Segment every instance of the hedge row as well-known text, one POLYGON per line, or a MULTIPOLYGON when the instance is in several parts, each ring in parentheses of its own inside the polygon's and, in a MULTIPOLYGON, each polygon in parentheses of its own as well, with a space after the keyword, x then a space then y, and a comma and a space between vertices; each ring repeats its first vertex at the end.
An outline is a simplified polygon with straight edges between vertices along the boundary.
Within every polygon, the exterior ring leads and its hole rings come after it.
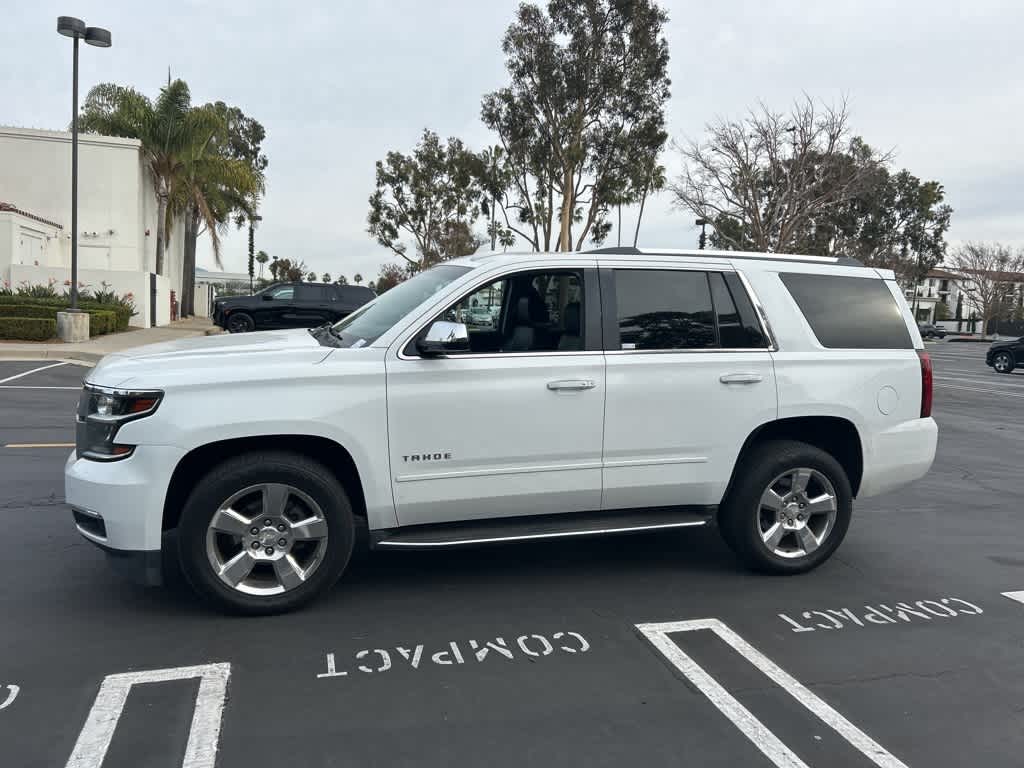
MULTIPOLYGON (((6 304, 0 303, 0 318, 39 318, 56 320, 56 314, 62 308, 35 304, 6 304)), ((90 317, 90 336, 96 336, 114 332, 118 330, 119 317, 116 312, 106 309, 85 309, 90 317)))
POLYGON ((22 317, 0 317, 0 339, 11 339, 37 341, 43 341, 53 338, 56 333, 56 320, 48 318, 22 317))
MULTIPOLYGON (((37 298, 14 295, 0 295, 0 316, 10 317, 27 315, 17 315, 6 310, 12 307, 21 307, 28 306, 49 308, 55 317, 55 312, 68 308, 70 302, 65 298, 37 298)), ((119 304, 102 303, 90 300, 83 300, 79 302, 80 308, 92 314, 97 311, 115 314, 113 323, 109 323, 105 320, 100 322, 108 329, 102 333, 127 330, 133 313, 129 307, 119 304)))

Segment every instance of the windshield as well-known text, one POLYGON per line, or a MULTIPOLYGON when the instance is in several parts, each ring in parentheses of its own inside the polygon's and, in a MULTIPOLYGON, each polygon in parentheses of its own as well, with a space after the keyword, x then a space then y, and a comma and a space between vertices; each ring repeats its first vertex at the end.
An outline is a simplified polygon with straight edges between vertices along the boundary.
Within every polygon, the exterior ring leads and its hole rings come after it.
POLYGON ((355 348, 370 345, 417 306, 467 272, 472 268, 454 265, 440 265, 423 272, 389 290, 373 301, 345 318, 333 326, 333 333, 340 342, 337 346, 355 348))

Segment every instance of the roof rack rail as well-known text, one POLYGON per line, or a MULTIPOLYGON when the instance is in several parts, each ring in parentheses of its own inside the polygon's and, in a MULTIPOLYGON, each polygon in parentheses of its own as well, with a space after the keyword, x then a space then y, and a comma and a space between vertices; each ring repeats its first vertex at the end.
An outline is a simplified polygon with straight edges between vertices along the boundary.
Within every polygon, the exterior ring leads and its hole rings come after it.
POLYGON ((836 266, 847 266, 864 267, 863 262, 855 258, 844 256, 833 257, 736 251, 671 249, 642 249, 634 247, 604 247, 585 251, 583 253, 601 255, 641 255, 664 256, 684 256, 690 258, 714 258, 787 261, 791 262, 818 263, 836 266))

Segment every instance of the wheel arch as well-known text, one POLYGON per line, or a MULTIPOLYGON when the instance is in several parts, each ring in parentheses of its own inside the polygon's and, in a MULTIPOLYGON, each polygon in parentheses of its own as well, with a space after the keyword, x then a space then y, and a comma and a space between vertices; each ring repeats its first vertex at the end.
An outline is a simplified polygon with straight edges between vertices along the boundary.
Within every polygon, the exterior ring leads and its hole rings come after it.
POLYGON ((746 439, 739 453, 723 499, 727 498, 732 489, 745 458, 755 446, 765 441, 783 439, 796 440, 813 445, 830 454, 840 463, 847 475, 854 498, 858 494, 863 475, 863 448, 859 433, 855 425, 847 419, 835 416, 800 416, 780 419, 767 422, 754 429, 746 439))
POLYGON ((367 508, 362 479, 351 453, 336 441, 321 436, 292 434, 275 434, 232 438, 209 443, 193 449, 178 462, 169 482, 162 515, 162 530, 167 531, 177 527, 185 501, 196 480, 222 461, 245 452, 264 450, 289 451, 318 460, 338 478, 348 494, 353 513, 366 520, 367 508))

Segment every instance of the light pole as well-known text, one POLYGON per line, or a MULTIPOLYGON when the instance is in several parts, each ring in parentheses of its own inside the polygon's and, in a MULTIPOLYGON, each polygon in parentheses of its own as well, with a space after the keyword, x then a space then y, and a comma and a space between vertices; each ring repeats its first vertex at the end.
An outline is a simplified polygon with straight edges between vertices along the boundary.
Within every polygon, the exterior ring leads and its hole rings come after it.
POLYGON ((106 48, 111 46, 111 34, 108 30, 97 27, 87 27, 82 20, 67 16, 60 16, 57 20, 57 30, 59 34, 73 39, 72 127, 72 181, 71 204, 71 266, 70 311, 77 311, 78 301, 77 221, 78 217, 77 193, 78 181, 78 62, 79 40, 84 39, 86 43, 98 47, 106 48))
POLYGON ((707 219, 702 217, 695 220, 695 225, 701 227, 701 232, 699 238, 699 249, 704 251, 706 243, 706 239, 705 226, 709 223, 707 219))

